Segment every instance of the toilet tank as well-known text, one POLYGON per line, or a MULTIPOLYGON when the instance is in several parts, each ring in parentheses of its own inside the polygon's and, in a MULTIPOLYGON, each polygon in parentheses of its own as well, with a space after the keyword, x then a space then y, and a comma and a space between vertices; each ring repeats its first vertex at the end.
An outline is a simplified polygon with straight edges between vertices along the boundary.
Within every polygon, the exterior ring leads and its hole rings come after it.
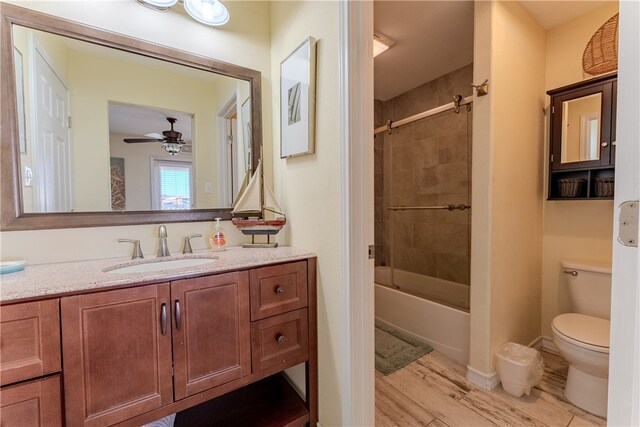
POLYGON ((571 302, 573 312, 579 313, 606 319, 610 319, 611 306, 611 266, 606 264, 593 262, 567 259, 563 259, 560 264, 563 272, 563 276, 567 281, 571 302))

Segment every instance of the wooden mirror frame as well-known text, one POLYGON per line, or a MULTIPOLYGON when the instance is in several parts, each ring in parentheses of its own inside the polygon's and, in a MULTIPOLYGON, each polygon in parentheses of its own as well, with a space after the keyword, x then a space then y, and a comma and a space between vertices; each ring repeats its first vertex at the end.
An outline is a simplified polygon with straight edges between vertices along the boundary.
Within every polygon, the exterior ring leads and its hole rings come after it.
POLYGON ((14 77, 13 39, 12 28, 14 24, 144 56, 244 80, 250 83, 252 131, 252 171, 256 170, 262 146, 261 87, 261 73, 258 71, 174 49, 120 34, 98 29, 82 24, 9 4, 3 2, 0 6, 0 44, 2 53, 0 59, 0 96, 3 101, 0 116, 0 227, 2 231, 129 225, 180 222, 212 221, 216 218, 231 219, 231 208, 197 209, 174 211, 132 211, 33 213, 22 213, 21 173, 17 113, 16 86, 14 77))

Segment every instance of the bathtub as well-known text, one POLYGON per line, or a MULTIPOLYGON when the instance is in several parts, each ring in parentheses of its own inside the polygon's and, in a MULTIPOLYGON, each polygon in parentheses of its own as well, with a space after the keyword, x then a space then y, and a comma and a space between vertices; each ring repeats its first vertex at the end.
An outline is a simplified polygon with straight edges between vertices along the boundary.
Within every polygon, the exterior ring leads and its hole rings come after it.
POLYGON ((439 303, 419 296, 420 290, 427 289, 432 290, 438 295, 438 299, 445 301, 450 297, 467 299, 468 307, 468 286, 394 269, 394 282, 399 284, 406 292, 389 287, 391 273, 389 267, 375 267, 375 312, 376 320, 394 328, 432 346, 436 350, 450 357, 465 366, 468 364, 469 352, 469 339, 470 317, 468 312, 455 308, 444 303, 439 303), (448 288, 446 292, 447 296, 443 298, 441 288, 448 288))

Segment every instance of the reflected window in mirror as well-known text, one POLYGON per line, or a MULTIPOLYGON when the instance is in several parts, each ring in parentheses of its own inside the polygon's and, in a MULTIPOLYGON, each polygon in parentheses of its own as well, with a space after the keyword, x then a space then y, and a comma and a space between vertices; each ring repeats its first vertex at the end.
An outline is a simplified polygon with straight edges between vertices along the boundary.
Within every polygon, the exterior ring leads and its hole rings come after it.
POLYGON ((24 97, 25 150, 20 156, 20 171, 30 170, 33 176, 30 183, 22 182, 22 213, 61 212, 92 212, 230 208, 246 174, 251 172, 252 157, 250 136, 251 110, 242 107, 250 102, 251 86, 248 81, 20 26, 13 25, 14 46, 21 52, 21 65, 24 97), (162 185, 171 170, 165 162, 180 162, 182 184, 186 183, 188 169, 188 194, 162 185), (177 145, 166 136, 172 126, 182 135, 177 145))

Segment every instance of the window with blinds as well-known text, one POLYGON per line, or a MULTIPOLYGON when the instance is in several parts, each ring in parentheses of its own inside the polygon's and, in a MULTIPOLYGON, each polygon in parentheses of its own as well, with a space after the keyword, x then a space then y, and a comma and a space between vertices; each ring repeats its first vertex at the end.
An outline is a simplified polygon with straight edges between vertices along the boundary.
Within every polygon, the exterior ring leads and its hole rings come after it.
POLYGON ((155 168, 156 170, 155 195, 154 199, 159 202, 159 209, 166 210, 170 210, 193 209, 193 204, 191 170, 191 163, 176 161, 156 161, 155 168))

